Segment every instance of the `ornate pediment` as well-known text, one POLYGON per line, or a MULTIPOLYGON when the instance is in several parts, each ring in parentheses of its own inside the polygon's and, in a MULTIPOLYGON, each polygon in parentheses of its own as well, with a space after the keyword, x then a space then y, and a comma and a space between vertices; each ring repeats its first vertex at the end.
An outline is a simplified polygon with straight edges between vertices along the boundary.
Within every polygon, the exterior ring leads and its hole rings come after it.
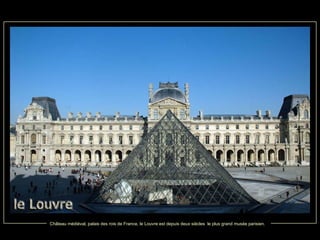
POLYGON ((153 105, 158 105, 165 106, 169 105, 170 106, 174 105, 177 106, 177 105, 179 106, 183 106, 187 105, 171 98, 167 98, 162 100, 161 100, 152 104, 153 105))
POLYGON ((44 108, 38 104, 37 103, 33 103, 29 105, 25 110, 26 114, 26 118, 29 120, 38 120, 42 119, 43 115, 44 108))

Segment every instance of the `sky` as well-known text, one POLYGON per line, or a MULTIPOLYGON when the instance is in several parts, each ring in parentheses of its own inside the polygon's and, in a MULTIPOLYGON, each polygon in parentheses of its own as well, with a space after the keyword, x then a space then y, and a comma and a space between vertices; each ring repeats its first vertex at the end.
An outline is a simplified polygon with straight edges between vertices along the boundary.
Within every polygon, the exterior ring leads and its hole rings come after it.
POLYGON ((306 27, 175 27, 79 27, 26 27, 10 27, 10 123, 14 124, 19 116, 24 114, 24 110, 31 102, 33 97, 47 96, 55 99, 61 116, 66 118, 68 113, 91 112, 94 116, 98 111, 103 115, 113 115, 117 112, 126 115, 133 115, 137 112, 146 117, 148 112, 148 87, 151 82, 154 86, 157 90, 160 82, 178 82, 180 88, 184 90, 184 84, 188 82, 190 89, 190 100, 191 116, 197 116, 200 109, 205 114, 256 114, 256 110, 270 110, 273 116, 278 116, 284 97, 293 94, 306 94, 310 96, 310 29, 306 27))

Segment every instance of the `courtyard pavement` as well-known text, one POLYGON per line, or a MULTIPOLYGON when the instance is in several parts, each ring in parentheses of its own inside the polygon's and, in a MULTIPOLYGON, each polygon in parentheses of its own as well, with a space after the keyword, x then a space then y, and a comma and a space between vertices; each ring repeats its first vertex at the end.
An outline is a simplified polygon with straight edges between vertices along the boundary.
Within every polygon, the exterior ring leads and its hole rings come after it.
MULTIPOLYGON (((88 210, 84 209, 81 204, 87 201, 102 181, 101 174, 96 174, 99 170, 106 171, 110 171, 113 169, 99 168, 92 168, 88 167, 85 172, 83 168, 69 167, 43 167, 47 172, 39 172, 39 167, 31 167, 27 169, 22 167, 12 167, 10 171, 10 204, 12 213, 28 212, 28 210, 13 209, 13 198, 27 201, 31 198, 35 203, 38 199, 42 201, 49 200, 66 200, 73 202, 73 210, 65 211, 72 213, 88 213, 88 210)), ((283 203, 279 209, 271 208, 261 208, 260 212, 307 212, 310 204, 310 190, 308 193, 306 188, 297 188, 297 184, 307 186, 310 181, 310 167, 301 166, 299 167, 267 167, 225 168, 251 196, 258 201, 264 203, 276 203, 287 202, 287 207, 283 203), (304 207, 300 207, 302 202, 304 207)))

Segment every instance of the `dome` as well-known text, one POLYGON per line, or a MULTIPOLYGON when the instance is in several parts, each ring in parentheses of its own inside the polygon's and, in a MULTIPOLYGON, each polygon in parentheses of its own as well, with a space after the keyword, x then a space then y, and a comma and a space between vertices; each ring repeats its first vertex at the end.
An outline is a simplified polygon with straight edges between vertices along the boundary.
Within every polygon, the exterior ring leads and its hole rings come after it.
POLYGON ((167 98, 172 98, 178 101, 185 103, 186 101, 184 94, 177 88, 161 88, 155 92, 151 100, 152 103, 167 98))

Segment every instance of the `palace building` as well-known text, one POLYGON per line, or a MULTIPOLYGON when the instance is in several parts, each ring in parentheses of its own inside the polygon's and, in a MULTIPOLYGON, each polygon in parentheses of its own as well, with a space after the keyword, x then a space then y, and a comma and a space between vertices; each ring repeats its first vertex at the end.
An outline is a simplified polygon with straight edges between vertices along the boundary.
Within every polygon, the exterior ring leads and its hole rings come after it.
MULTIPOLYGON (((140 116, 138 112, 132 115, 122 115, 118 112, 114 115, 104 115, 99 112, 93 115, 89 112, 85 114, 79 113, 75 114, 69 113, 67 117, 61 117, 55 99, 48 97, 33 97, 31 103, 25 110, 25 114, 17 119, 15 134, 16 134, 14 163, 18 165, 51 166, 106 166, 115 167, 125 159, 140 141, 169 110, 176 116, 222 166, 227 166, 309 165, 310 161, 310 101, 308 95, 290 95, 284 98, 283 103, 278 115, 274 117, 268 109, 264 114, 259 110, 253 115, 238 114, 230 115, 205 114, 200 111, 198 116, 190 117, 189 86, 185 84, 184 91, 179 88, 178 83, 159 83, 159 88, 154 91, 152 83, 149 87, 148 116, 140 116)), ((10 134, 11 146, 14 142, 10 134)))

